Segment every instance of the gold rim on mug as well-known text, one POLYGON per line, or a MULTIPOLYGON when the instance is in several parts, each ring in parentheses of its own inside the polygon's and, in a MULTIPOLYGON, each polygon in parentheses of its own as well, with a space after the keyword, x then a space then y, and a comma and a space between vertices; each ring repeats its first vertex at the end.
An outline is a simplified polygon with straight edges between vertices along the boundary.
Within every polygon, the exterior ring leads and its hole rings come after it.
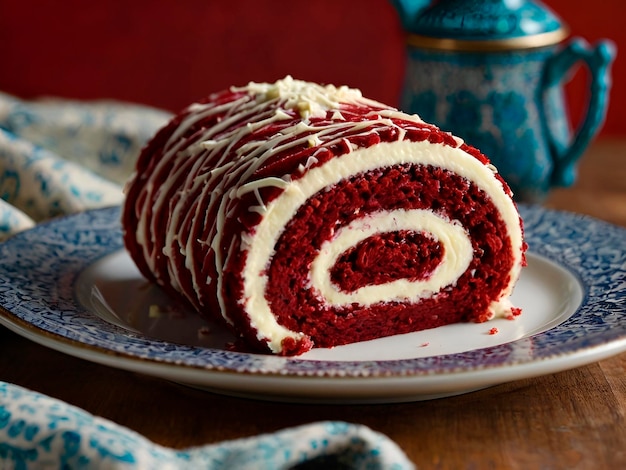
POLYGON ((553 45, 559 43, 568 36, 569 32, 567 28, 561 28, 554 31, 532 35, 496 40, 466 40, 432 37, 415 34, 409 34, 407 38, 407 44, 411 46, 436 50, 455 51, 488 52, 537 48, 553 45))

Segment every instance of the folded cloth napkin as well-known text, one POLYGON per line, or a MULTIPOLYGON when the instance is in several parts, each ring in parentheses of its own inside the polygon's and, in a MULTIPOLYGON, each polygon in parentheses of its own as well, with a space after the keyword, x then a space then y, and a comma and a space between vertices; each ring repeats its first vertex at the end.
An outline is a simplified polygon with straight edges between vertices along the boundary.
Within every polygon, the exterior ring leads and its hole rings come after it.
POLYGON ((0 467, 19 469, 189 469, 223 470, 228 469, 306 469, 321 468, 401 470, 415 468, 393 441, 365 426, 334 421, 313 423, 268 434, 182 450, 169 449, 151 442, 135 432, 55 399, 0 381, 0 467))
POLYGON ((0 241, 19 231, 32 227, 37 222, 57 216, 120 203, 123 198, 122 186, 130 175, 141 147, 171 116, 168 112, 140 105, 110 101, 85 102, 50 98, 30 101, 21 100, 11 95, 0 93, 0 241))
MULTIPOLYGON (((63 468, 98 469, 194 468, 211 469, 293 469, 330 468, 409 469, 414 467, 394 442, 364 426, 340 422, 318 422, 265 435, 184 450, 169 449, 155 444, 127 429, 62 402, 11 384, 0 382, 0 468, 29 469, 63 468)), ((33 226, 40 221, 64 214, 122 203, 124 181, 130 176, 141 147, 172 116, 167 112, 147 107, 116 102, 86 102, 52 99, 25 101, 0 92, 0 240, 33 226)))

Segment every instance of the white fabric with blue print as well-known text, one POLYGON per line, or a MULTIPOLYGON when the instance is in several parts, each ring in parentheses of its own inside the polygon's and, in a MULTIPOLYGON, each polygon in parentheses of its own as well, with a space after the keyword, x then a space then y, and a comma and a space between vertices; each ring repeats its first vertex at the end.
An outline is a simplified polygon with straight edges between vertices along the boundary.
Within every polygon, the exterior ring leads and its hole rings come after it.
POLYGON ((156 444, 128 429, 55 399, 14 385, 0 382, 0 467, 20 469, 57 469, 61 468, 100 469, 176 469, 199 468, 210 470, 244 470, 312 468, 327 468, 389 470, 408 470, 414 467, 397 445, 385 436, 365 426, 335 421, 318 422, 258 436, 181 450, 170 449, 156 444))
POLYGON ((123 184, 130 174, 142 146, 170 117, 170 113, 149 107, 113 101, 84 102, 58 99, 22 100, 0 92, 0 240, 43 220, 88 209, 120 204, 123 198, 123 184))

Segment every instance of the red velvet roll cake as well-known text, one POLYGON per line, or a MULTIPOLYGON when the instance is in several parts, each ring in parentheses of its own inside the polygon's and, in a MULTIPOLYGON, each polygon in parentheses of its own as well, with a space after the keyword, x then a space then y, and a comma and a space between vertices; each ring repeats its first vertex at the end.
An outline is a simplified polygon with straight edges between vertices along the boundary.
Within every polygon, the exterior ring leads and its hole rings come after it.
POLYGON ((521 221, 509 189, 485 155, 417 117, 363 97, 358 90, 303 82, 288 77, 273 84, 255 83, 214 94, 184 110, 156 134, 144 149, 126 189, 123 222, 125 245, 144 276, 189 302, 203 315, 225 321, 253 349, 283 355, 297 355, 314 347, 328 347, 421 330, 459 322, 477 322, 520 314, 508 301, 526 257, 521 221))

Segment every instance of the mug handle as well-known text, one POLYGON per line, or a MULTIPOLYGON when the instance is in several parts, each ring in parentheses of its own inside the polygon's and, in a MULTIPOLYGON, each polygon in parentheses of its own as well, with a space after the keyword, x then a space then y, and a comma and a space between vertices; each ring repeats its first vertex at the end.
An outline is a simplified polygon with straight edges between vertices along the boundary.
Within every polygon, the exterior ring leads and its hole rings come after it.
POLYGON ((590 74, 590 93, 589 100, 585 115, 571 142, 567 146, 559 145, 547 125, 553 145, 554 168, 551 183, 555 186, 571 186, 576 178, 575 162, 579 159, 590 142, 599 130, 606 116, 608 105, 608 96, 611 85, 610 66, 616 56, 616 49, 614 43, 608 40, 600 41, 593 49, 583 38, 574 38, 567 45, 548 60, 545 71, 543 89, 544 93, 550 88, 560 84, 575 64, 581 61, 588 67, 590 74))

